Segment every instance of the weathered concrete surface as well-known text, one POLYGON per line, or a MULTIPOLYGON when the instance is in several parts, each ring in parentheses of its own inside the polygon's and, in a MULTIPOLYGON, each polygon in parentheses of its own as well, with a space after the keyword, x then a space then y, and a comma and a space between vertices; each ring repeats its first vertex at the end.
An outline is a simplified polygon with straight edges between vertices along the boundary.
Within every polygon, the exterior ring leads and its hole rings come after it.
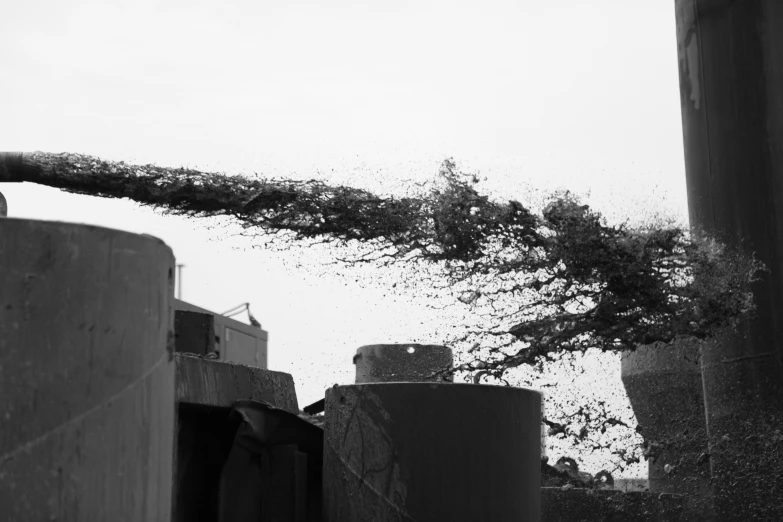
POLYGON ((356 384, 379 382, 414 382, 431 381, 440 382, 451 380, 451 375, 435 375, 453 367, 453 357, 452 350, 446 346, 436 345, 411 344, 384 344, 368 345, 360 347, 353 359, 356 369, 356 384))
POLYGON ((647 441, 655 444, 656 451, 655 458, 649 458, 649 488, 651 493, 670 493, 687 495, 689 499, 684 520, 691 522, 713 520, 709 461, 703 456, 708 450, 701 370, 699 363, 699 344, 692 341, 682 340, 670 347, 653 347, 643 346, 634 351, 623 354, 621 364, 621 377, 643 435, 647 441))
POLYGON ((176 354, 176 402, 231 408, 237 400, 260 400, 296 414, 299 413, 293 378, 290 374, 245 366, 228 362, 205 359, 184 354, 176 354))
POLYGON ((66 223, 0 218, 0 519, 5 522, 43 520, 83 522, 118 521, 168 521, 170 516, 174 418, 173 316, 172 311, 174 258, 170 249, 159 239, 104 228, 66 223))
POLYGON ((657 494, 637 492, 626 493, 618 491, 575 488, 569 489, 546 487, 541 489, 541 522, 682 522, 684 499, 681 495, 657 494))
POLYGON ((783 3, 779 0, 734 1, 716 0, 676 0, 676 27, 688 205, 691 226, 716 236, 721 242, 754 255, 769 268, 752 287, 757 307, 756 318, 744 321, 737 333, 722 335, 702 348, 702 365, 715 510, 718 521, 755 520, 783 520, 783 454, 780 441, 783 428, 783 224, 783 32, 783 3))
POLYGON ((367 522, 445 520, 452 522, 487 520, 539 522, 540 514, 540 394, 531 390, 501 386, 442 383, 375 383, 332 387, 326 392, 326 419, 324 437, 324 520, 328 522, 367 522))

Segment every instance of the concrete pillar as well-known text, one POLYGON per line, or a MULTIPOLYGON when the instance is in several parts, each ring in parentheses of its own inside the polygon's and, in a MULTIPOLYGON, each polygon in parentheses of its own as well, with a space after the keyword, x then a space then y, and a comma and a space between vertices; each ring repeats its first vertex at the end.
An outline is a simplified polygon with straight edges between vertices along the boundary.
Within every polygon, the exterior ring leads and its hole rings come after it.
POLYGON ((170 249, 157 238, 86 225, 8 218, 0 219, 0 466, 0 519, 7 522, 41 520, 92 522, 110 521, 170 521, 171 505, 175 377, 172 310, 174 258, 170 249))
POLYGON ((783 429, 783 175, 783 4, 780 0, 675 0, 682 118, 688 200, 691 226, 700 228, 729 245, 754 253, 771 271, 752 287, 758 308, 755 320, 745 320, 738 333, 723 334, 703 347, 701 360, 716 516, 719 521, 754 520, 783 520, 783 461, 781 433, 783 429))
POLYGON ((324 428, 324 521, 329 522, 488 521, 515 521, 536 522, 540 521, 540 394, 531 390, 511 387, 454 383, 404 382, 334 386, 326 391, 326 422, 324 428))
POLYGON ((660 445, 658 458, 648 460, 649 480, 650 493, 682 494, 687 496, 683 522, 706 521, 713 520, 709 462, 699 457, 708 451, 701 372, 699 364, 699 345, 692 341, 681 341, 672 346, 666 347, 643 346, 634 351, 623 354, 621 364, 622 380, 645 440, 660 445))

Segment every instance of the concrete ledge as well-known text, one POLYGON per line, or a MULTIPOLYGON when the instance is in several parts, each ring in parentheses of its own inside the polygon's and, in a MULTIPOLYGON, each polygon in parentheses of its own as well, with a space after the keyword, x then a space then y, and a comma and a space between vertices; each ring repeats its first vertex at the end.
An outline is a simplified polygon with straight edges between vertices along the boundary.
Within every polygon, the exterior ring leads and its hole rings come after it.
POLYGON ((640 492, 625 492, 614 490, 597 490, 577 488, 567 489, 552 487, 542 487, 541 492, 541 522, 681 522, 685 500, 682 495, 662 494, 655 494, 640 492))
POLYGON ((293 378, 290 374, 245 366, 223 361, 205 359, 187 354, 175 354, 176 362, 176 402, 230 408, 237 400, 260 400, 295 414, 299 413, 293 378))

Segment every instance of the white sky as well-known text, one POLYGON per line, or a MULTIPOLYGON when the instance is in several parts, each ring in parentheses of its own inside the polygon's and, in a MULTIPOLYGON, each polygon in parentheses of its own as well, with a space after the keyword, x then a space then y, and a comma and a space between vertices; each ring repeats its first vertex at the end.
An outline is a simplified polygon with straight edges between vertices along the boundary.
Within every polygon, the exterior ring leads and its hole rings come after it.
MULTIPOLYGON (((527 185, 540 189, 563 186, 590 196, 583 200, 613 219, 636 218, 656 209, 687 221, 673 5, 669 3, 610 0, 576 1, 391 2, 139 1, 27 0, 5 10, 0 18, 1 150, 79 152, 107 159, 230 172, 347 182, 380 190, 399 178, 431 179, 444 157, 453 156, 461 167, 487 175, 486 190, 525 202, 527 185)), ((209 230, 198 221, 167 217, 129 202, 72 195, 29 184, 0 186, 9 201, 9 216, 82 222, 156 235, 170 245, 184 269, 183 299, 219 313, 246 301, 270 335, 269 367, 294 374, 300 407, 321 398, 326 386, 354 382, 352 355, 360 345, 388 342, 438 342, 434 326, 444 321, 414 299, 389 294, 384 288, 364 288, 292 266, 300 252, 277 254, 209 230)), ((611 369, 615 392, 621 393, 618 365, 611 369)), ((315 268, 318 258, 301 257, 315 268)))

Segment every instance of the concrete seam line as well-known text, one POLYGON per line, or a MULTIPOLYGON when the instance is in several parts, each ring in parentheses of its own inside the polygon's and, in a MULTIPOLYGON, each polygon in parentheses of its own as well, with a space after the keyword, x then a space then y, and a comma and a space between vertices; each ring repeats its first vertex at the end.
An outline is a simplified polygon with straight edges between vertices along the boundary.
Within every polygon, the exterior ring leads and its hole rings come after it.
POLYGON ((344 467, 343 469, 346 470, 359 480, 361 486, 365 487, 374 493, 379 498, 383 500, 402 516, 411 521, 416 522, 406 511, 392 500, 381 493, 364 479, 352 468, 343 459, 332 445, 325 440, 324 443, 344 467))
POLYGON ((724 358, 717 362, 706 364, 702 364, 702 368, 711 368, 722 365, 745 361, 750 361, 756 359, 767 358, 776 355, 776 352, 763 352, 765 353, 747 355, 731 358, 724 358))
POLYGON ((154 365, 137 380, 129 384, 117 393, 92 408, 73 417, 36 438, 21 445, 5 454, 0 457, 0 466, 13 459, 23 452, 31 449, 39 444, 53 434, 60 431, 72 424, 83 419, 115 401, 139 383, 147 379, 164 361, 168 359, 168 353, 159 359, 154 365))

